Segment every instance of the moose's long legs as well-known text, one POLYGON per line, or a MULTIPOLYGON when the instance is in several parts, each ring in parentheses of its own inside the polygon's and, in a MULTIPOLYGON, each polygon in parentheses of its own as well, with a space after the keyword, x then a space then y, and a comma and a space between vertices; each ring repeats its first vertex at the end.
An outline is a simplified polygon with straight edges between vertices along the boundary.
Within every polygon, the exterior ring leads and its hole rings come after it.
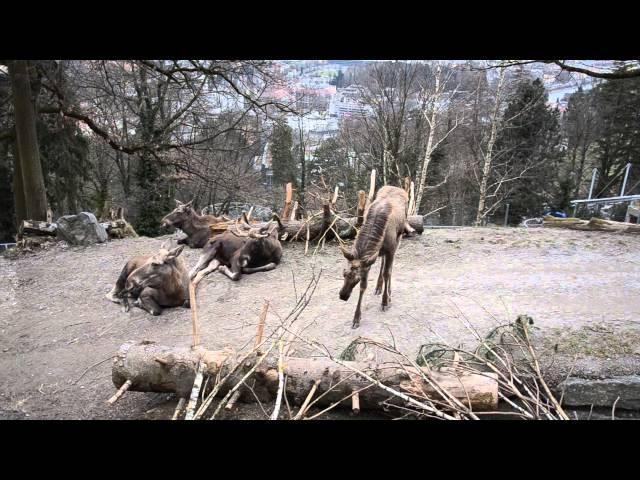
POLYGON ((393 255, 389 255, 385 263, 384 280, 384 291, 382 299, 382 311, 388 309, 390 302, 391 294, 390 296, 390 291, 391 271, 393 266, 393 262, 394 258, 393 255))
POLYGON ((200 282, 203 277, 216 270, 220 266, 220 262, 217 260, 212 260, 210 264, 204 269, 199 271, 195 276, 195 278, 193 278, 193 282, 196 284, 200 282))
POLYGON ((243 267, 242 269, 242 273, 247 274, 255 273, 258 272, 269 271, 275 269, 277 265, 275 262, 272 262, 268 264, 263 266, 250 268, 251 267, 243 267))
POLYGON ((358 301, 353 321, 352 328, 356 328, 359 326, 361 317, 361 307, 362 299, 366 290, 369 270, 368 268, 363 272, 361 273, 360 288, 360 292, 358 301))
POLYGON ((375 291, 374 292, 375 295, 379 295, 382 293, 383 283, 383 273, 385 266, 385 256, 381 256, 381 265, 379 274, 375 291))

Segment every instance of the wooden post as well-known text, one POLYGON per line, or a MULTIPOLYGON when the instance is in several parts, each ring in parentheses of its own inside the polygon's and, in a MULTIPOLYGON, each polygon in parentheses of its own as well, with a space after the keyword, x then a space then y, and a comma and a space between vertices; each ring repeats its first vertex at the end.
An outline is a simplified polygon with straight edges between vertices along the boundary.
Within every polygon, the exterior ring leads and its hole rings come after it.
POLYGON ((335 210, 335 206, 338 198, 339 188, 340 187, 336 186, 334 192, 333 196, 331 200, 331 204, 330 205, 332 210, 335 210))
POLYGON ((290 210, 292 202, 292 194, 293 196, 292 183, 290 182, 286 184, 285 192, 285 203, 281 218, 286 219, 288 219, 290 215, 290 210))
MULTIPOLYGON (((263 333, 268 309, 269 305, 269 302, 265 300, 262 310, 260 314, 258 326, 255 340, 254 345, 254 349, 257 349, 262 342, 263 333)), ((256 354, 261 355, 261 351, 257 350, 256 354)))
POLYGON ((367 201, 367 206, 372 202, 374 197, 375 191, 375 186, 376 170, 372 169, 370 180, 370 187, 368 196, 367 201))
POLYGON ((356 223, 356 227, 360 227, 364 221, 364 215, 367 197, 366 199, 366 193, 361 189, 358 193, 357 217, 356 223))
POLYGON ((328 234, 329 233, 326 233, 329 228, 331 224, 331 209, 329 204, 324 204, 323 207, 323 219, 322 230, 320 234, 321 238, 324 234, 323 241, 327 238, 328 234))
POLYGON ((200 345, 199 327, 199 323, 197 311, 197 305, 195 291, 195 286, 193 282, 189 282, 189 293, 190 307, 192 314, 192 348, 195 348, 200 345))

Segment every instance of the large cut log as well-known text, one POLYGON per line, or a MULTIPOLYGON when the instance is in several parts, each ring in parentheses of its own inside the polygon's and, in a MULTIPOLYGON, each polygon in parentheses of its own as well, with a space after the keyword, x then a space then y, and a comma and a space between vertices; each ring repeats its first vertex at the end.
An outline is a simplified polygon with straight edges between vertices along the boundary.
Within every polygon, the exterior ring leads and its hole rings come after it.
POLYGON ((119 219, 106 222, 100 222, 107 232, 109 238, 115 238, 119 239, 122 238, 131 237, 135 238, 139 236, 138 235, 132 226, 126 220, 122 219, 119 219))
POLYGON ((543 227, 560 228, 565 228, 574 230, 593 231, 604 231, 626 233, 640 233, 640 225, 630 223, 607 220, 593 217, 589 221, 576 218, 558 218, 549 216, 544 218, 543 227))
MULTIPOLYGON (((496 409, 498 400, 498 385, 495 374, 471 374, 447 370, 439 371, 423 368, 422 372, 411 366, 406 366, 360 362, 342 362, 345 366, 340 365, 327 358, 304 358, 290 357, 285 360, 286 392, 288 402, 298 405, 303 403, 316 382, 316 396, 326 393, 316 404, 328 405, 347 397, 353 392, 359 390, 359 408, 368 409, 382 408, 384 402, 399 404, 404 402, 353 371, 355 369, 364 372, 387 386, 406 394, 421 391, 436 400, 443 400, 433 386, 423 380, 421 373, 425 375, 460 401, 478 411, 496 409)), ((129 381, 129 390, 147 392, 174 392, 181 397, 186 397, 190 394, 199 362, 203 361, 206 366, 205 373, 215 378, 223 378, 240 361, 240 356, 232 351, 216 351, 162 346, 152 342, 131 342, 122 345, 114 359, 112 369, 112 380, 117 389, 129 381)), ((256 370, 251 381, 253 393, 242 390, 240 401, 255 401, 254 393, 262 402, 275 398, 278 387, 278 358, 266 359, 256 370)), ((249 362, 236 369, 219 392, 221 396, 226 394, 241 378, 253 363, 249 362)), ((345 407, 352 407, 349 398, 343 402, 345 407)))
POLYGON ((56 236, 57 225, 53 223, 41 221, 23 220, 18 232, 19 236, 27 235, 48 236, 56 236))

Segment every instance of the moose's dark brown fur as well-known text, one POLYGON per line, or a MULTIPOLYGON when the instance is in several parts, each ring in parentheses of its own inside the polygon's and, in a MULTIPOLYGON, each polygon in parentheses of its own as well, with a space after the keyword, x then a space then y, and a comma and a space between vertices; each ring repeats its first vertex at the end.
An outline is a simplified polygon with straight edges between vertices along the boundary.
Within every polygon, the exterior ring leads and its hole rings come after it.
POLYGON ((169 251, 166 242, 154 256, 137 256, 127 262, 113 288, 106 296, 109 300, 119 303, 124 303, 127 311, 130 297, 135 299, 134 306, 138 306, 154 315, 160 315, 164 307, 189 306, 189 279, 187 270, 183 260, 179 256, 185 246, 179 246, 169 251))
POLYGON ((200 215, 193 209, 192 204, 193 200, 185 204, 176 200, 177 207, 162 219, 161 224, 164 227, 176 227, 183 231, 187 237, 178 240, 178 244, 186 244, 192 248, 203 248, 211 236, 210 225, 217 223, 228 221, 227 217, 218 217, 211 215, 200 215))
POLYGON ((239 280, 243 274, 247 274, 274 269, 280 262, 282 255, 282 247, 278 237, 277 225, 272 222, 259 229, 243 227, 237 222, 234 229, 226 231, 210 239, 196 265, 189 273, 191 280, 199 274, 200 278, 217 269, 234 281, 239 280))
POLYGON ((371 204, 367 212, 363 225, 356 238, 354 247, 350 250, 341 247, 343 254, 348 261, 348 266, 344 273, 344 283, 339 294, 340 300, 348 300, 354 287, 360 282, 360 293, 353 321, 352 327, 356 328, 360 325, 362 299, 367 286, 368 275, 371 267, 375 262, 378 256, 382 257, 381 267, 375 291, 376 296, 382 292, 382 307, 383 311, 389 307, 391 299, 391 279, 394 257, 407 224, 408 195, 403 189, 390 186, 383 186, 378 192, 375 199, 371 204))

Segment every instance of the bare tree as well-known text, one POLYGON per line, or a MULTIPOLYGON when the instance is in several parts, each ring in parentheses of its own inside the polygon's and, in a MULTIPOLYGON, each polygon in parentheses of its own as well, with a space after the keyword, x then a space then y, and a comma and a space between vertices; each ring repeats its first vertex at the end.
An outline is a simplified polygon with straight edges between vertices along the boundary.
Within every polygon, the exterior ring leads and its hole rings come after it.
POLYGON ((422 102, 421 112, 428 125, 428 130, 427 139, 418 182, 416 196, 416 207, 420 208, 423 196, 427 186, 426 184, 428 169, 430 163, 434 152, 438 147, 458 126, 461 120, 456 113, 454 124, 446 128, 444 132, 440 132, 441 128, 443 114, 450 104, 457 91, 457 86, 445 99, 445 92, 453 73, 451 70, 445 70, 445 65, 441 62, 436 62, 434 72, 432 85, 428 86, 426 82, 421 85, 420 94, 422 102))
POLYGON ((503 88, 506 70, 505 68, 500 68, 499 71, 493 110, 490 119, 490 133, 485 152, 480 146, 480 151, 484 160, 483 163, 482 175, 480 181, 480 189, 477 213, 474 225, 479 226, 487 213, 485 206, 487 198, 487 190, 493 159, 493 150, 497 135, 500 119, 501 105, 503 98, 503 88))
POLYGON ((359 88, 360 100, 371 109, 373 115, 360 118, 365 132, 370 157, 379 161, 380 165, 370 165, 369 168, 380 168, 384 185, 390 184, 393 178, 399 186, 404 176, 401 169, 401 158, 407 145, 407 129, 410 101, 416 90, 416 77, 419 71, 415 64, 403 62, 384 62, 375 64, 368 69, 359 88))

